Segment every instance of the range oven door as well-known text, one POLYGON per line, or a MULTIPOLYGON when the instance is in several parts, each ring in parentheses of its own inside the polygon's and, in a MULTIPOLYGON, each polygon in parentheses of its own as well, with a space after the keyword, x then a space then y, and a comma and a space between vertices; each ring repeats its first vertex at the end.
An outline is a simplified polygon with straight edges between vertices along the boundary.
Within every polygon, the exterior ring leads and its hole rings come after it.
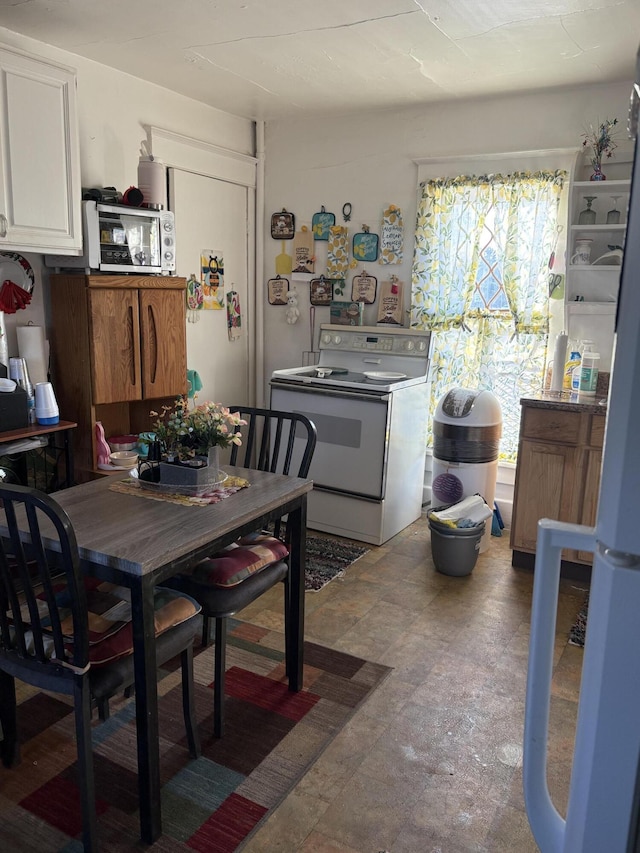
POLYGON ((273 409, 304 414, 315 424, 317 431, 317 443, 309 474, 314 483, 314 488, 334 491, 374 500, 383 500, 385 490, 388 428, 391 404, 391 394, 370 395, 354 391, 343 391, 288 384, 272 380, 271 385, 271 405, 273 409))

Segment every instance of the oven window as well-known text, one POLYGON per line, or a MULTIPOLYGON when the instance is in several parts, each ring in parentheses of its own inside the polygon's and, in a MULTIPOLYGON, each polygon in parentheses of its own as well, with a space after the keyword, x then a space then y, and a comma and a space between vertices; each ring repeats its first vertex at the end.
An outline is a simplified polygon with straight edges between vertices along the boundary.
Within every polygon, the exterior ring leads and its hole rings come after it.
MULTIPOLYGON (((359 448, 361 444, 362 420, 331 415, 330 416, 308 411, 298 411, 298 413, 304 415, 316 425, 318 441, 350 448, 359 448)), ((298 436, 303 437, 304 429, 298 424, 298 436)))

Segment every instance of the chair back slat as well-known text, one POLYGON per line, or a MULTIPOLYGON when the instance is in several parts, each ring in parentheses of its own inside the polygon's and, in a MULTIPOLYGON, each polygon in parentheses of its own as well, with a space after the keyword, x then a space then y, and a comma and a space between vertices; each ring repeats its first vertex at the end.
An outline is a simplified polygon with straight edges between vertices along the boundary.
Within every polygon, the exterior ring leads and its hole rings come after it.
POLYGON ((0 485, 0 524, 3 534, 0 540, 0 652, 3 659, 10 659, 36 670, 59 670, 61 662, 82 669, 88 662, 88 623, 86 593, 80 570, 80 562, 75 535, 68 517, 64 511, 51 497, 31 488, 0 485), (29 534, 18 527, 18 519, 26 516, 29 534), (59 586, 64 588, 60 602, 57 596, 59 586), (71 634, 69 616, 74 626, 71 634), (68 649, 71 644, 73 648, 72 654, 68 649))

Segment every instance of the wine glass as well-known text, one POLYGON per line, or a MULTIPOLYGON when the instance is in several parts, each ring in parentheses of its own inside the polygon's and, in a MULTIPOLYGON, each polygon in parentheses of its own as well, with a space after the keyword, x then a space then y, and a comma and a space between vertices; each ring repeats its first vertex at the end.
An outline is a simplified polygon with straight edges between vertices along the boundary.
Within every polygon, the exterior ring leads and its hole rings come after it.
POLYGON ((587 202, 587 207, 579 213, 578 225, 593 225, 596 221, 596 212, 592 208, 592 203, 596 198, 596 196, 587 196, 583 198, 587 202))
POLYGON ((606 217, 606 224, 619 224, 620 220, 620 212, 617 207, 618 199, 622 197, 619 195, 612 195, 611 197, 613 201, 613 208, 608 211, 606 217))

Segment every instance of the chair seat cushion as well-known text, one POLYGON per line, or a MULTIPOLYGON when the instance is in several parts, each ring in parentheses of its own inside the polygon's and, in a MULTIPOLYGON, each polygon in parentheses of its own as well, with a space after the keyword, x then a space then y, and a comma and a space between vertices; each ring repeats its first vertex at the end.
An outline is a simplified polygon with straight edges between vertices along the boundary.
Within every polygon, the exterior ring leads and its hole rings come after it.
MULTIPOLYGON (((133 649, 133 634, 131 611, 130 592, 127 588, 85 577, 87 600, 89 636, 89 660, 92 666, 104 665, 132 653, 133 649)), ((165 587, 155 587, 154 592, 154 625, 156 637, 198 614, 201 610, 200 604, 187 595, 165 587)), ((64 619, 69 592, 65 582, 54 586, 56 598, 63 618, 61 626, 66 640, 66 647, 71 653, 73 644, 73 625, 70 610, 64 619)), ((37 597, 42 621, 45 626, 48 613, 45 597, 43 592, 37 597)), ((28 610, 25 605, 22 609, 23 624, 29 624, 28 610)), ((49 653, 53 654, 53 642, 49 653)))
POLYGON ((287 547, 280 539, 267 535, 252 536, 246 543, 235 542, 194 566, 191 577, 197 583, 210 585, 221 588, 236 586, 257 572, 274 563, 284 560, 289 554, 287 547))

